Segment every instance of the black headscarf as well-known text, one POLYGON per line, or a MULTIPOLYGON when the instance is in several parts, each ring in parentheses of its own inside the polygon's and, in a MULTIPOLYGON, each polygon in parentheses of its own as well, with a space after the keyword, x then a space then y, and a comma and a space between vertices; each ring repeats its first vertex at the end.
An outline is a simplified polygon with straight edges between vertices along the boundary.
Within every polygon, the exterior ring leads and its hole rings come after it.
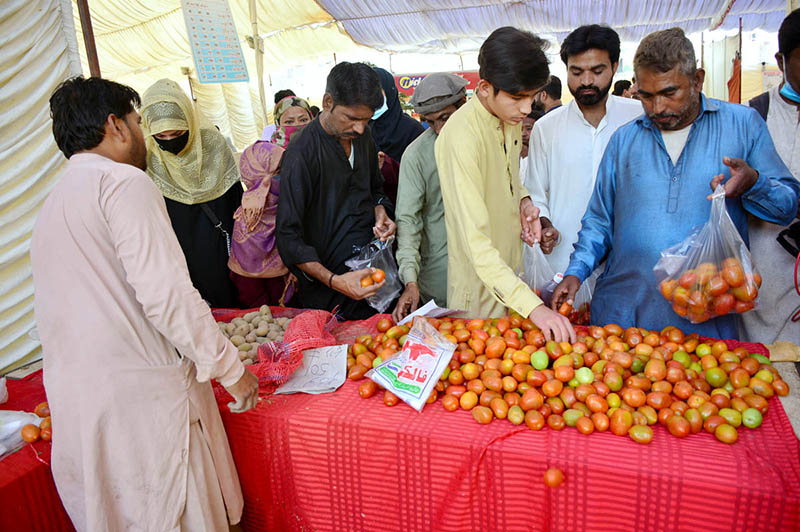
POLYGON ((386 96, 386 102, 388 109, 376 120, 371 120, 372 132, 377 148, 399 163, 406 147, 418 136, 424 132, 422 125, 402 111, 394 78, 390 72, 378 67, 373 67, 379 77, 382 88, 386 96))

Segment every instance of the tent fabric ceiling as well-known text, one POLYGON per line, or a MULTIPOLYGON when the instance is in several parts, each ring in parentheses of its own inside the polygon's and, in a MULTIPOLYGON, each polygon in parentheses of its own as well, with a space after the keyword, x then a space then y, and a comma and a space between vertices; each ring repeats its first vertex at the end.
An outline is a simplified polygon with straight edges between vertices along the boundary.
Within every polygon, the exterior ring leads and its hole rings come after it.
POLYGON ((390 0, 359 1, 345 0, 319 0, 322 7, 344 26, 349 35, 358 43, 391 52, 443 52, 454 53, 477 50, 483 40, 495 28, 509 25, 562 39, 574 28, 587 23, 604 23, 614 27, 624 41, 637 41, 650 32, 678 25, 688 33, 711 29, 724 17, 722 29, 738 28, 738 17, 742 17, 745 30, 760 28, 775 31, 785 15, 785 0, 681 0, 668 2, 657 0, 579 0, 568 2, 553 0, 502 1, 498 0, 407 0, 401 3, 390 0))

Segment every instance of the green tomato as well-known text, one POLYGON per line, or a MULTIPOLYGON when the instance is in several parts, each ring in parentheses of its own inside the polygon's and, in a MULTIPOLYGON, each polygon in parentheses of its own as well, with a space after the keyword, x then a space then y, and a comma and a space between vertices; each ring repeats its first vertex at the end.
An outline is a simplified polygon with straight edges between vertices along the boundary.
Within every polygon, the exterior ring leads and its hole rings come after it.
POLYGON ((742 424, 746 427, 752 429, 759 427, 762 423, 763 417, 760 411, 754 408, 747 408, 742 412, 741 416, 742 420, 742 424))
POLYGON ((695 352, 699 358, 706 355, 711 354, 711 347, 707 344, 705 343, 701 343, 696 346, 695 352))
POLYGON ((568 386, 572 388, 576 388, 580 383, 578 379, 575 377, 574 377, 567 382, 568 386))
POLYGON ((757 371, 754 377, 762 380, 768 383, 772 383, 774 379, 774 375, 771 371, 764 369, 757 371))
POLYGON ((699 374, 703 371, 702 365, 699 362, 695 361, 690 364, 689 368, 699 374))
MULTIPOLYGON (((677 361, 681 363, 685 368, 689 368, 692 362, 689 354, 686 351, 680 350, 673 353, 672 359, 677 361)), ((704 343, 699 345, 705 345, 704 343)))
POLYGON ((591 384, 594 380, 594 375, 591 369, 587 367, 583 367, 576 370, 575 377, 580 384, 591 384))
POLYGON ((730 425, 734 427, 739 427, 742 423, 742 416, 737 410, 730 408, 723 408, 719 410, 719 415, 723 417, 727 422, 730 425))
POLYGON ((547 368, 549 363, 549 357, 545 351, 541 349, 531 354, 531 365, 537 370, 542 370, 547 368))
POLYGON ((518 338, 522 339, 523 335, 523 334, 522 330, 518 328, 511 329, 514 331, 518 334, 518 338))
POLYGON ((760 362, 760 363, 769 364, 771 365, 771 361, 768 358, 761 354, 757 353, 753 353, 749 355, 754 358, 760 362))

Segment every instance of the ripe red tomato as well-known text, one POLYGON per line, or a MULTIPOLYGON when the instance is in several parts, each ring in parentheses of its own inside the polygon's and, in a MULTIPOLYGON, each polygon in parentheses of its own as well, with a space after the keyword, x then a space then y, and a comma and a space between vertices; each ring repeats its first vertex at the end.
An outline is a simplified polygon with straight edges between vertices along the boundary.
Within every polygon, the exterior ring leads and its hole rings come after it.
POLYGON ((733 309, 736 302, 734 296, 729 293, 724 293, 714 298, 712 305, 712 309, 714 314, 718 316, 724 315, 730 313, 733 309))
POLYGON ((727 259, 723 262, 722 277, 731 287, 740 287, 744 282, 744 272, 738 260, 734 259, 727 259))
POLYGON ((363 287, 367 287, 372 285, 373 281, 371 277, 369 276, 364 276, 360 281, 360 285, 363 287))
POLYGON ((39 404, 35 407, 34 412, 38 417, 44 418, 50 416, 50 411, 49 406, 47 402, 44 402, 39 404))
POLYGON ((692 288, 697 282, 698 277, 694 270, 687 270, 679 277, 678 283, 682 288, 688 289, 692 288))
POLYGON ((389 330, 393 325, 391 320, 387 318, 383 318, 378 321, 377 326, 377 330, 380 332, 385 332, 389 330))
POLYGON ((729 287, 728 283, 724 279, 721 275, 716 275, 710 279, 706 285, 705 289, 708 294, 712 296, 718 296, 723 294, 728 291, 729 287))
POLYGON ((375 270, 371 275, 371 279, 375 282, 373 283, 378 283, 382 282, 385 278, 385 272, 381 269, 375 269, 375 270))
POLYGON ((40 436, 40 431, 39 427, 33 424, 27 424, 21 428, 21 433, 22 439, 26 442, 30 443, 38 440, 40 436))
POLYGON ((551 488, 555 488, 559 486, 563 483, 564 479, 564 475, 562 471, 556 468, 549 468, 545 473, 543 478, 545 485, 551 488))

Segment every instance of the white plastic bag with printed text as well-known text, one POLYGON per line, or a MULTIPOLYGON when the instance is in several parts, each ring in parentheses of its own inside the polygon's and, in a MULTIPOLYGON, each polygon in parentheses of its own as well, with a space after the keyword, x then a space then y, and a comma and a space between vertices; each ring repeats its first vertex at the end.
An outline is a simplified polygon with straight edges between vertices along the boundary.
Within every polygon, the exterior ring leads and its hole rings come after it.
POLYGON ((366 373, 367 377, 396 395, 416 410, 421 412, 442 374, 452 358, 456 345, 449 341, 424 319, 417 318, 408 335, 400 353, 394 358, 383 363, 366 373))

